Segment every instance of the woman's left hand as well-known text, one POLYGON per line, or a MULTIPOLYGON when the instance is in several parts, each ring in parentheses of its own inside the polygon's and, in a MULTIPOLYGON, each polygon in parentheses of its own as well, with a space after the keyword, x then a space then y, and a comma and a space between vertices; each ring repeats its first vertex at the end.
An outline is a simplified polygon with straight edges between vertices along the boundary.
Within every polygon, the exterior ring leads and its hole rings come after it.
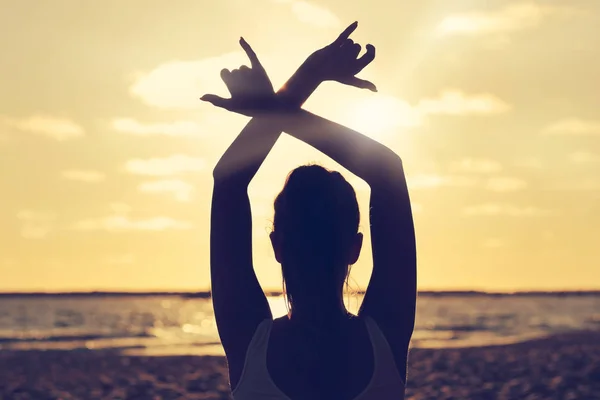
POLYGON ((231 98, 227 99, 214 94, 206 94, 200 99, 221 108, 244 115, 251 116, 255 116, 275 111, 278 109, 279 103, 276 98, 272 84, 265 70, 254 51, 244 39, 240 37, 240 44, 250 59, 251 68, 243 65, 238 69, 231 70, 223 69, 221 72, 221 77, 231 94, 231 98))

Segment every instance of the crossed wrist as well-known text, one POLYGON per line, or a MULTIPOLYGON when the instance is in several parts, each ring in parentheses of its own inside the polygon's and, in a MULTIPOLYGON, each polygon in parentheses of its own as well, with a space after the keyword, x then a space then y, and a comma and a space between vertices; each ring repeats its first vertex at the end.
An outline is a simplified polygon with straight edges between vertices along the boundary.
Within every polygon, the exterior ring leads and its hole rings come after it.
POLYGON ((277 96, 282 102, 291 107, 301 107, 302 105, 318 87, 322 81, 315 78, 313 74, 311 74, 301 68, 286 82, 286 84, 277 92, 277 96))

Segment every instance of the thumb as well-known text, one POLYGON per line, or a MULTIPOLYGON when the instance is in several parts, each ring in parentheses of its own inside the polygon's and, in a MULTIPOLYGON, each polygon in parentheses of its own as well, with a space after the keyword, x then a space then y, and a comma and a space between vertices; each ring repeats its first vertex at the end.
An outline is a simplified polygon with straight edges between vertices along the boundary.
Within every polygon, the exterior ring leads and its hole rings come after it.
POLYGON ((359 88, 363 89, 367 89, 374 92, 378 92, 376 87, 373 83, 367 80, 364 80, 354 76, 344 80, 340 82, 342 83, 359 88))
POLYGON ((200 99, 200 100, 208 102, 214 105, 214 106, 226 109, 229 109, 231 99, 229 99, 223 98, 217 95, 211 94, 204 94, 200 99))

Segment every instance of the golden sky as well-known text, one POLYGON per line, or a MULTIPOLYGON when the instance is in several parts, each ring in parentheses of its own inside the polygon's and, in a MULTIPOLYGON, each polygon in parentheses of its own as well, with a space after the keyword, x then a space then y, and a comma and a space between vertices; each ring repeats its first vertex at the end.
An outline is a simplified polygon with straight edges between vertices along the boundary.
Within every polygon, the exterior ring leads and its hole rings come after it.
MULTIPOLYGON (((307 104, 309 110, 366 133, 394 149, 403 158, 411 190, 417 233, 420 289, 600 289, 600 77, 600 2, 595 0, 547 1, 400 1, 286 0, 161 1, 157 0, 0 0, 0 235, 0 290, 196 290, 209 288, 208 243, 212 167, 248 119, 212 107, 197 100, 204 92, 226 93, 218 73, 223 67, 236 68, 246 61, 236 40, 243 34, 257 52, 278 88, 311 52, 332 40, 349 22, 360 20, 354 40, 377 46, 377 59, 361 75, 377 83, 379 94, 330 83, 323 84, 307 104)), ((291 168, 314 160, 334 168, 342 168, 304 144, 283 136, 251 185, 256 270, 264 287, 281 288, 281 277, 267 240, 273 200, 291 168)), ((352 274, 355 288, 366 286, 370 272, 370 249, 367 245, 352 274)), ((358 191, 368 245, 368 186, 343 170, 358 191)))

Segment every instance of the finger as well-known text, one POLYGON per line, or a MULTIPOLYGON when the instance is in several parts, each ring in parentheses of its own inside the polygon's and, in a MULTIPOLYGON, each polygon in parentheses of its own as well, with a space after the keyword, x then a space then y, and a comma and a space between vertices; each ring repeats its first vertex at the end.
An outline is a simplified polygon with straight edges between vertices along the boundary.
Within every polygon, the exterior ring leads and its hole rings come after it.
POLYGON ((241 69, 234 69, 233 71, 232 69, 229 79, 229 83, 228 87, 230 91, 231 94, 233 95, 232 89, 235 90, 239 88, 243 85, 243 78, 241 69))
POLYGON ((249 44, 247 43, 243 37, 241 37, 239 42, 244 51, 245 51, 247 55, 250 60, 252 68, 256 68, 263 69, 262 65, 259 60, 256 54, 249 44))
POLYGON ((222 108, 227 109, 231 108, 229 107, 231 100, 232 99, 226 99, 214 94, 206 94, 201 97, 200 100, 208 102, 216 106, 222 108))
POLYGON ((236 89, 231 89, 236 87, 236 85, 235 74, 236 70, 231 71, 227 69, 223 69, 220 74, 222 79, 226 86, 230 94, 233 95, 233 91, 236 89))
POLYGON ((244 65, 243 65, 241 66, 240 66, 239 70, 245 72, 251 71, 250 70, 250 68, 248 66, 244 65))
POLYGON ((344 42, 345 40, 349 38, 350 34, 355 31, 358 25, 358 21, 355 21, 346 28, 338 37, 335 41, 330 44, 336 46, 341 46, 344 42))
POLYGON ((221 78, 228 87, 231 83, 231 71, 225 68, 226 69, 222 69, 220 73, 221 78))
POLYGON ((345 79, 342 83, 359 88, 363 89, 367 89, 374 92, 378 92, 376 87, 372 82, 358 78, 359 77, 350 77, 352 78, 345 79))
POLYGON ((366 52, 357 60, 357 66, 359 69, 359 71, 363 69, 374 60, 375 56, 375 48, 372 44, 367 44, 366 48, 366 52))
POLYGON ((356 60, 359 54, 360 54, 361 48, 360 44, 354 43, 347 45, 348 46, 345 45, 341 48, 345 51, 345 56, 352 60, 356 60))
POLYGON ((360 53, 362 48, 360 44, 356 43, 354 43, 352 47, 353 52, 354 56, 354 58, 358 57, 358 56, 360 53))

